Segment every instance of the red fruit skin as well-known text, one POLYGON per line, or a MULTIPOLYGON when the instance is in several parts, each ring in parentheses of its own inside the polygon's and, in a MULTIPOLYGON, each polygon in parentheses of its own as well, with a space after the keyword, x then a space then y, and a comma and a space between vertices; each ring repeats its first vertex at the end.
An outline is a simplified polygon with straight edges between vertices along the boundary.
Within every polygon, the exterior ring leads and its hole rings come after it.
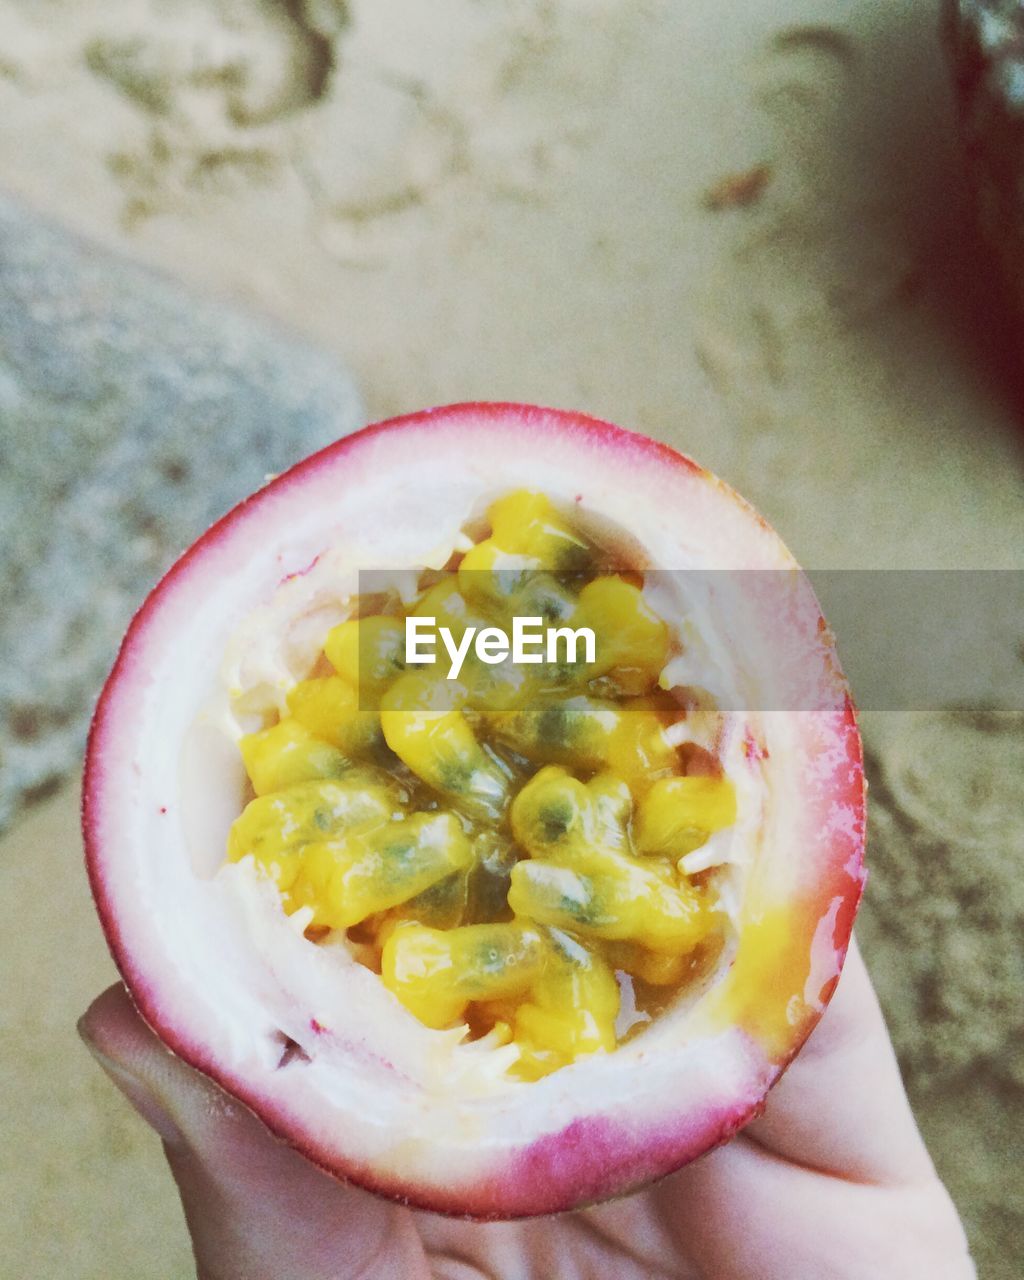
MULTIPOLYGON (((117 802, 109 800, 112 780, 130 770, 139 776, 144 764, 120 759, 119 742, 140 692, 152 679, 146 667, 147 645, 177 595, 197 572, 209 572, 224 547, 247 535, 258 549, 260 522, 295 491, 307 492, 328 476, 337 484, 371 466, 376 440, 402 432, 407 449, 430 451, 435 432, 499 432, 516 449, 515 435, 525 435, 541 451, 549 440, 610 456, 623 476, 651 465, 698 479, 729 498, 750 524, 775 537, 765 520, 722 481, 667 445, 582 414, 510 403, 468 403, 431 409, 371 425, 301 461, 223 516, 171 567, 134 616, 95 709, 87 747, 82 798, 82 822, 89 881, 111 954, 141 1015, 171 1050, 253 1110, 271 1130, 329 1173, 410 1206, 477 1220, 513 1219, 567 1210, 624 1194, 676 1170, 730 1138, 764 1109, 765 1096, 803 1045, 830 999, 845 957, 864 884, 864 780, 861 747, 854 709, 834 659, 831 668, 842 694, 838 711, 791 713, 808 721, 791 768, 798 771, 805 801, 802 827, 808 847, 806 885, 786 903, 790 956, 812 989, 810 953, 816 947, 827 953, 823 982, 782 1030, 769 998, 727 1002, 736 1057, 743 1059, 744 1087, 674 1114, 670 1106, 626 1121, 599 1114, 581 1117, 527 1145, 497 1153, 491 1174, 454 1187, 385 1171, 318 1137, 310 1117, 217 1058, 206 1041, 169 1013, 163 986, 135 956, 118 897, 117 802)), ((173 796, 153 809, 154 824, 173 819, 173 796)), ((282 568, 282 579, 306 572, 313 565, 282 568)), ((388 1072, 392 1065, 377 1057, 367 1069, 388 1072)), ((756 761, 763 752, 751 745, 747 755, 756 761)), ((327 1030, 311 1019, 315 1036, 327 1030)))

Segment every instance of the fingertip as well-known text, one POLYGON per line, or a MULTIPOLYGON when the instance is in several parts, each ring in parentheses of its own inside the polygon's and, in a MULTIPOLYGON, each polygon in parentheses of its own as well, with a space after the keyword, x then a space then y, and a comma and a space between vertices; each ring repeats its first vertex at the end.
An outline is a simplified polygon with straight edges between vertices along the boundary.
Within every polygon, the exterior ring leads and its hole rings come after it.
POLYGON ((150 1084, 147 1057, 166 1052, 143 1022, 123 985, 114 984, 95 999, 77 1023, 78 1033, 94 1059, 140 1115, 166 1143, 181 1143, 183 1135, 170 1110, 150 1084))
POLYGON ((744 1132, 772 1153, 816 1170, 854 1181, 902 1184, 934 1177, 934 1170, 911 1110, 885 1020, 860 950, 852 939, 842 974, 831 1000, 809 1040, 768 1097, 764 1114, 749 1125, 744 1132))
POLYGON ((829 1002, 802 1052, 804 1063, 845 1053, 853 1046, 871 1039, 888 1046, 889 1037, 874 988, 855 935, 852 935, 841 973, 829 1002))
POLYGON ((95 998, 77 1022, 78 1034, 90 1050, 115 1061, 124 1061, 147 1048, 146 1039, 155 1039, 138 1014, 123 983, 115 983, 95 998))

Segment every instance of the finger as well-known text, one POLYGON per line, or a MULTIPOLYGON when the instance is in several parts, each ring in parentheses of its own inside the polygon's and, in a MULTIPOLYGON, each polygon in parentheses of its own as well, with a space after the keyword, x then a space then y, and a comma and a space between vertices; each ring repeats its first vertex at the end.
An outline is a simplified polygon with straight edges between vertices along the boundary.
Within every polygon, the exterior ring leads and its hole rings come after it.
POLYGON ((771 1280, 807 1276, 890 1278, 921 1274, 940 1280, 966 1280, 974 1275, 963 1230, 952 1202, 936 1175, 910 1109, 881 1011, 858 949, 853 946, 830 1006, 801 1053, 768 1098, 765 1115, 748 1125, 739 1138, 682 1170, 656 1190, 669 1224, 700 1262, 704 1273, 724 1280, 755 1275, 771 1280))
POLYGON ((697 1261, 701 1275, 721 1280, 870 1280, 905 1280, 909 1277, 926 1277, 930 1280, 976 1280, 964 1233, 951 1200, 938 1180, 898 1186, 850 1181, 824 1175, 787 1160, 742 1137, 683 1170, 658 1189, 669 1228, 697 1261))
POLYGON ((168 1050, 138 1016, 123 986, 114 985, 95 1001, 79 1023, 80 1034, 101 1066, 164 1141, 164 1150, 180 1192, 201 1280, 392 1280, 395 1276, 416 1280, 428 1274, 421 1247, 408 1212, 331 1178, 273 1136, 253 1114, 168 1050))
POLYGON ((854 940, 834 997, 804 1048, 768 1098, 764 1115, 743 1131, 767 1149, 791 1161, 855 1181, 901 1183, 930 1180, 935 1172, 909 1105, 894 1052, 876 996, 858 948, 854 940))

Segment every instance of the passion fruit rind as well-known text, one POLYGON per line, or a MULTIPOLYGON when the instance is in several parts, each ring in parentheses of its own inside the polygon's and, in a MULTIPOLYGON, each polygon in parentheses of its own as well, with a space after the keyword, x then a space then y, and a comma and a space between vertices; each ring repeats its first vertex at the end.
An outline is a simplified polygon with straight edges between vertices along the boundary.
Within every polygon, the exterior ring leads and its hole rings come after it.
MULTIPOLYGON (((86 761, 83 823, 90 880, 112 953, 141 1012, 171 1048, 257 1112, 272 1130, 326 1169, 381 1193, 436 1211, 487 1218, 535 1215, 622 1194, 693 1159, 744 1125, 819 1018, 841 970, 863 881, 864 786, 859 737, 831 639, 812 593, 774 531, 720 481, 663 445, 579 415, 515 405, 462 405, 397 419, 344 439, 285 473, 224 518, 173 567, 134 619, 96 710, 86 761), (360 565, 445 568, 459 537, 496 497, 519 490, 541 491, 588 530, 612 531, 639 567, 787 570, 796 582, 783 610, 753 604, 751 631, 718 633, 714 599, 689 618, 717 677, 756 684, 764 667, 753 639, 766 642, 824 697, 787 704, 824 707, 817 712, 728 713, 718 754, 739 798, 721 904, 733 922, 735 946, 707 977, 612 1052, 589 1053, 527 1085, 512 1080, 500 1048, 422 1026, 344 946, 310 945, 270 881, 223 862, 228 832, 245 804, 247 785, 238 750, 222 729, 246 703, 287 714, 287 692, 314 668, 328 632, 345 618, 335 592, 348 570, 353 594, 360 565)), ((493 843, 480 860, 501 866, 508 851, 493 843)), ((672 604, 658 615, 675 625, 672 604)))
POLYGON ((601 551, 544 494, 518 490, 490 503, 485 534, 440 570, 423 572, 409 601, 394 592, 349 601, 351 616, 328 631, 314 672, 287 691, 287 711, 238 743, 256 797, 231 827, 228 859, 247 862, 274 881, 287 912, 302 915, 308 940, 321 943, 336 933, 424 1025, 438 1030, 465 1022, 475 1038, 517 1047, 509 1067, 519 1078, 536 1079, 588 1053, 613 1051, 619 1039, 645 1024, 722 949, 727 918, 717 908, 713 861, 692 878, 684 859, 736 821, 736 792, 712 755, 701 749, 701 776, 685 776, 686 706, 659 686, 673 647, 671 630, 644 599, 642 572, 600 569, 601 551), (565 621, 563 655, 528 663, 485 660, 463 641, 530 616, 565 621), (407 622, 442 619, 459 668, 413 666, 407 644, 407 622), (593 652, 577 658, 571 631, 589 627, 593 652), (486 856, 497 844, 509 850, 497 864, 486 856))

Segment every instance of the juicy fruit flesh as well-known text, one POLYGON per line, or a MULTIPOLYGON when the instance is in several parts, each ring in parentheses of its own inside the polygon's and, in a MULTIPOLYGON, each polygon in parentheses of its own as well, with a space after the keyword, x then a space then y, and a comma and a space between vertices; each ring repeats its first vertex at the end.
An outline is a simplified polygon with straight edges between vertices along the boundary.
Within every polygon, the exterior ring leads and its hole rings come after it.
POLYGON ((354 616, 328 632, 319 664, 287 694, 287 715, 240 740, 240 750, 255 796, 231 828, 228 859, 249 859, 274 882, 287 913, 304 912, 306 936, 315 943, 337 933, 413 1015, 432 1029, 468 1024, 472 1035, 517 1046, 516 1075, 532 1080, 592 1052, 611 1051, 632 1026, 647 1021, 714 956, 723 936, 713 872, 688 877, 678 862, 736 817, 735 790, 706 751, 698 753, 699 773, 687 773, 689 754, 664 732, 684 719, 684 707, 658 685, 673 646, 669 629, 643 599, 641 573, 602 571, 598 549, 540 493, 514 492, 491 504, 488 533, 439 572, 425 573, 411 603, 392 596, 357 600, 354 616), (596 662, 490 663, 469 655, 457 681, 445 680, 445 663, 427 669, 405 663, 405 616, 433 617, 459 639, 467 627, 508 626, 513 615, 533 615, 596 633, 596 662), (622 996, 627 987, 636 1013, 624 1016, 622 996))

